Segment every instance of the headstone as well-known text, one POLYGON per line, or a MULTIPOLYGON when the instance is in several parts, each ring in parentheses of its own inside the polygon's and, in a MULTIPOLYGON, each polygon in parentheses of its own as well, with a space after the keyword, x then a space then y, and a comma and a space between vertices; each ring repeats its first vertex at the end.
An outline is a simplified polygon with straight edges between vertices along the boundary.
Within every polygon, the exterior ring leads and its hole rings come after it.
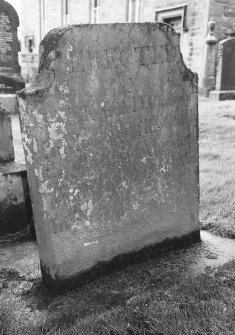
POLYGON ((67 287, 72 283, 81 284, 86 276, 95 276, 97 267, 102 262, 107 262, 127 254, 136 252, 146 247, 156 245, 167 240, 188 238, 194 240, 199 240, 198 197, 198 145, 197 76, 187 69, 181 56, 178 36, 171 27, 162 23, 145 23, 140 24, 86 25, 65 27, 51 31, 42 42, 39 72, 33 85, 18 94, 23 141, 25 152, 39 248, 43 282, 49 287, 56 290, 61 287, 67 287))
POLYGON ((11 119, 7 111, 3 108, 2 108, 0 104, 0 163, 6 162, 15 160, 14 159, 14 154, 13 141, 12 130, 11 119))
POLYGON ((219 43, 219 59, 217 71, 216 82, 216 90, 210 93, 210 98, 214 100, 230 100, 235 99, 235 70, 234 72, 235 66, 235 37, 229 38, 224 40, 219 43))
MULTIPOLYGON (((7 2, 3 0, 0 0, 0 94, 4 94, 4 107, 8 109, 16 100, 16 96, 10 96, 12 94, 21 89, 25 86, 21 73, 20 67, 18 61, 18 47, 17 28, 19 25, 19 19, 17 14, 14 8, 7 2), (9 95, 9 98, 5 95, 9 95)), ((14 107, 15 109, 15 102, 14 107)))

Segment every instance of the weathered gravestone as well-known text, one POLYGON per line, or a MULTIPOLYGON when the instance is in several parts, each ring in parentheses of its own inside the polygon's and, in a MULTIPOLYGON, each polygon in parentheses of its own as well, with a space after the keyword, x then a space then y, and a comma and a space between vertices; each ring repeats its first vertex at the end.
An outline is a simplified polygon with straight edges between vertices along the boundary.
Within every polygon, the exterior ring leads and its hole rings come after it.
POLYGON ((185 67, 180 53, 178 37, 171 27, 160 23, 90 25, 72 26, 51 31, 41 43, 41 55, 39 73, 33 85, 19 93, 21 123, 39 248, 43 282, 53 289, 68 285, 76 279, 78 284, 82 282, 86 274, 95 275, 96 265, 122 255, 138 251, 147 246, 159 244, 167 239, 183 238, 195 241, 199 239, 198 200, 198 127, 197 104, 197 76, 185 67))
POLYGON ((7 2, 3 0, 0 0, 0 94, 0 98, 3 103, 4 107, 10 110, 15 108, 16 102, 16 98, 13 94, 18 90, 22 89, 25 85, 23 79, 21 75, 21 70, 18 61, 18 47, 17 28, 19 25, 19 19, 17 13, 13 7, 7 2))
POLYGON ((229 38, 224 40, 219 43, 219 60, 217 69, 216 82, 216 90, 211 92, 210 95, 211 99, 220 100, 235 99, 235 38, 229 38))

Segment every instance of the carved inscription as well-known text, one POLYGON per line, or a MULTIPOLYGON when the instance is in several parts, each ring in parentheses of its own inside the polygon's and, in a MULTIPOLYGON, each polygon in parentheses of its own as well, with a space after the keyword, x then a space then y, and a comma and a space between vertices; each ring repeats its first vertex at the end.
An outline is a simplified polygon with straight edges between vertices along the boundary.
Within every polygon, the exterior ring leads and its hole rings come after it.
POLYGON ((8 16, 3 13, 0 13, 0 71, 7 71, 12 70, 13 52, 13 47, 12 45, 13 41, 13 37, 11 23, 8 17, 8 16))
POLYGON ((71 47, 68 47, 67 56, 68 63, 67 64, 67 73, 81 72, 85 72, 90 69, 95 68, 99 65, 104 69, 111 69, 117 67, 118 65, 123 67, 128 68, 132 59, 130 56, 134 54, 134 61, 138 63, 142 66, 160 65, 164 63, 170 63, 174 62, 177 50, 176 48, 169 44, 170 45, 156 45, 134 46, 126 46, 121 49, 115 48, 111 49, 95 50, 76 50, 76 57, 74 52, 71 47))
MULTIPOLYGON (((188 141, 188 137, 191 136, 189 132, 188 125, 184 117, 188 111, 186 110, 181 110, 179 117, 177 104, 169 107, 175 115, 174 120, 174 125, 172 130, 172 136, 166 135, 166 125, 164 124, 160 126, 154 117, 151 118, 147 116, 147 113, 143 113, 146 117, 142 118, 141 120, 137 121, 136 126, 131 125, 130 121, 121 127, 129 132, 131 128, 135 129, 136 137, 136 141, 140 140, 145 149, 145 156, 142 160, 143 164, 151 164, 152 160, 156 158, 159 159, 165 155, 169 151, 169 147, 177 148, 174 152, 170 154, 169 159, 172 168, 182 170, 180 167, 185 167, 193 164, 196 158, 190 155, 190 147, 188 141), (154 135, 155 141, 149 141, 152 136, 154 135)), ((68 230, 74 229, 80 229, 79 226, 86 224, 89 232, 90 219, 92 219, 78 207, 76 207, 76 218, 72 218, 65 221, 53 221, 53 234, 61 233, 68 230)), ((117 191, 117 197, 122 198, 125 193, 122 188, 117 191)), ((133 158, 131 152, 126 152, 126 156, 129 163, 131 162, 133 158)), ((79 139, 80 135, 78 133, 75 137, 77 138, 76 143, 74 147, 79 146, 80 148, 79 139)), ((117 123, 117 119, 109 118, 113 121, 113 125, 117 123)), ((151 101, 150 97, 147 96, 145 101, 150 101, 151 101)), ((78 194, 78 191, 75 187, 74 194, 78 194)), ((159 110, 156 114, 162 113, 159 110)), ((65 198, 69 197, 66 194, 65 198)), ((150 102, 150 105, 153 106, 150 102)))

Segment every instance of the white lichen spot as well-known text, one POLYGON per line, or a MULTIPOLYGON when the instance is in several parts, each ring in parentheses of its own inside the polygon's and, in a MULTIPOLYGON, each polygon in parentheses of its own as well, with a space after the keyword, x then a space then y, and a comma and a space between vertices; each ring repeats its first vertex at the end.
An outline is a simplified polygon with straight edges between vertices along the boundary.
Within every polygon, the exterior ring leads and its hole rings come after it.
POLYGON ((60 84, 59 89, 60 91, 65 94, 69 94, 69 89, 66 83, 65 83, 61 85, 60 84))
POLYGON ((84 243, 84 246, 89 246, 93 244, 98 244, 98 240, 90 242, 88 242, 84 243))
POLYGON ((33 160, 32 155, 30 148, 31 143, 31 139, 28 137, 26 132, 22 132, 22 139, 23 145, 25 152, 25 157, 27 162, 31 165, 33 164, 33 160))
POLYGON ((70 55, 73 49, 73 46, 71 45, 69 45, 67 49, 66 56, 69 61, 71 55, 70 55))
POLYGON ((55 50, 54 50, 50 52, 48 56, 52 59, 55 59, 55 50))
POLYGON ((61 155, 63 159, 65 156, 65 149, 63 150, 66 144, 66 142, 64 138, 64 134, 66 134, 65 124, 63 123, 55 122, 57 123, 52 123, 52 124, 48 126, 48 131, 50 139, 49 141, 50 145, 50 149, 52 149, 55 145, 55 143, 61 140, 62 142, 60 150, 61 150, 61 155))
POLYGON ((34 169, 35 176, 39 178, 41 180, 43 180, 42 171, 41 167, 38 171, 38 169, 34 169))
POLYGON ((133 209, 136 210, 140 207, 139 206, 138 202, 135 202, 133 205, 133 209))
POLYGON ((91 223, 88 219, 86 222, 85 220, 85 226, 89 228, 91 228, 91 223))
POLYGON ((66 121, 67 120, 66 113, 63 111, 58 111, 58 113, 62 119, 66 121))
POLYGON ((35 138, 33 138, 33 148, 34 152, 38 153, 37 152, 38 150, 37 146, 37 143, 35 138))
POLYGON ((74 192, 74 196, 75 196, 79 193, 78 192, 77 188, 74 192))
POLYGON ((103 101, 100 106, 102 107, 100 108, 104 108, 105 104, 103 101))
POLYGON ((69 193, 73 193, 74 190, 71 188, 69 191, 69 193))
POLYGON ((59 151, 59 152, 62 157, 63 160, 65 157, 65 149, 63 146, 59 151))
POLYGON ((141 162, 144 164, 146 164, 147 160, 147 158, 145 157, 141 159, 141 162))
POLYGON ((128 188, 127 182, 126 181, 122 181, 121 186, 122 184, 123 188, 127 190, 128 188))
POLYGON ((40 114, 39 114, 37 110, 34 110, 33 113, 33 115, 38 123, 41 123, 43 119, 43 116, 40 114))
POLYGON ((27 163, 28 162, 31 166, 33 164, 33 160, 31 152, 28 152, 26 156, 27 163))
POLYGON ((85 211, 87 208, 87 203, 83 203, 85 204, 82 204, 81 209, 83 211, 85 211))
POLYGON ((87 210, 87 216, 90 217, 92 213, 93 209, 93 203, 91 199, 90 199, 87 206, 88 207, 87 210))
POLYGON ((80 228, 78 224, 78 223, 75 222, 75 224, 74 222, 71 228, 73 230, 79 230, 80 228))

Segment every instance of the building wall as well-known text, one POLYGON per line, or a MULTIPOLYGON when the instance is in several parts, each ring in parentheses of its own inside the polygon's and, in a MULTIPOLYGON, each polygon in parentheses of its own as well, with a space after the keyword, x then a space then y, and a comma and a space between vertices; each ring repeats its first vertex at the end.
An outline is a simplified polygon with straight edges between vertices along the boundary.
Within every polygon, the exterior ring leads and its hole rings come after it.
POLYGON ((209 13, 209 17, 215 18, 214 19, 216 23, 215 30, 216 37, 217 37, 219 41, 225 38, 226 38, 226 34, 228 30, 229 29, 233 29, 231 30, 235 31, 235 1, 233 0, 211 0, 210 3, 209 13))
MULTIPOLYGON (((172 8, 187 5, 187 11, 185 19, 186 30, 182 31, 180 41, 182 54, 186 65, 201 76, 202 71, 205 46, 205 41, 208 31, 208 21, 212 16, 216 22, 216 33, 219 39, 224 38, 224 32, 229 27, 235 27, 235 0, 143 0, 143 8, 139 20, 153 22, 156 20, 156 12, 166 8, 172 8)), ((22 0, 22 61, 25 65, 21 64, 23 77, 31 78, 37 67, 38 57, 38 47, 41 39, 48 31, 56 27, 67 24, 80 24, 91 23, 91 0, 68 0, 68 16, 65 16, 65 4, 66 0, 34 0, 33 5, 31 0, 22 0), (27 55, 28 50, 24 42, 24 36, 34 35, 35 55, 27 55), (46 4, 45 17, 45 24, 43 23, 42 12, 42 8, 40 8, 44 3, 46 4), (27 59, 31 59, 31 65, 27 65, 27 59), (28 73, 32 66, 34 70, 28 73)), ((127 18, 127 0, 117 0, 110 2, 110 0, 100 0, 100 23, 126 22, 127 18)))
POLYGON ((112 23, 119 22, 121 23, 126 22, 126 0, 112 1, 112 5, 110 7, 110 0, 102 0, 101 7, 100 23, 112 23))
POLYGON ((209 0, 157 0, 159 1, 151 0, 145 0, 144 12, 143 21, 155 21, 155 13, 165 8, 173 8, 178 6, 187 5, 187 10, 186 14, 185 23, 187 30, 183 31, 181 35, 181 49, 185 63, 189 67, 200 75, 202 64, 205 45, 205 40, 207 33, 207 27, 209 11, 209 0))

